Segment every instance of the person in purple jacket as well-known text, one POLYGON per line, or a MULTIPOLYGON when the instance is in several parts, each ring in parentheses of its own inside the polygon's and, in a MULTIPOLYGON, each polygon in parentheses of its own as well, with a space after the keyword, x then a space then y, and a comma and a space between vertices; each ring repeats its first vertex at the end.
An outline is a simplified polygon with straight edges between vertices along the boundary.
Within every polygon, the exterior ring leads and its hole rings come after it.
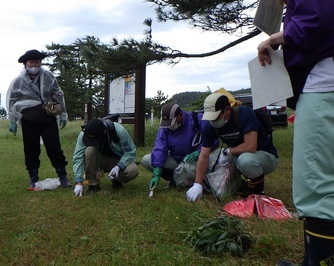
MULTIPOLYGON (((175 183, 173 179, 173 174, 175 169, 182 161, 189 162, 197 162, 201 146, 201 142, 200 131, 202 127, 202 119, 203 113, 196 113, 183 111, 178 104, 169 103, 162 106, 161 113, 160 125, 152 152, 143 157, 141 163, 147 170, 153 173, 152 178, 149 185, 149 189, 152 190, 157 186, 161 177, 169 182, 169 187, 175 187, 175 183)), ((219 145, 217 140, 216 144, 215 149, 219 145)))
MULTIPOLYGON (((283 31, 272 34, 269 38, 258 45, 258 58, 261 65, 271 64, 271 60, 267 51, 267 47, 272 46, 282 45, 285 65, 288 71, 294 91, 294 97, 288 100, 288 105, 295 110, 293 158, 293 201, 299 216, 304 222, 304 257, 302 265, 333 265, 334 257, 334 213, 333 209, 334 195, 334 166, 332 160, 334 153, 333 145, 334 141, 334 113, 333 109, 334 99, 334 0, 287 0, 283 31)), ((287 261, 280 261, 277 265, 293 265, 287 261)))

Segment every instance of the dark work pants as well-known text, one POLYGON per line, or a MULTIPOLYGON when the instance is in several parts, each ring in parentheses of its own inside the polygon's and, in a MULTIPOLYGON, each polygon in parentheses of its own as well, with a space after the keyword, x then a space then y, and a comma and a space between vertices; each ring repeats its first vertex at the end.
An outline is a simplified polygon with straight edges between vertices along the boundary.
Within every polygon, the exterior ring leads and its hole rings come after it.
POLYGON ((26 168, 28 171, 34 169, 39 169, 40 163, 39 157, 41 152, 40 136, 42 138, 46 151, 51 163, 54 168, 62 168, 66 166, 67 162, 62 150, 59 138, 59 131, 57 121, 55 120, 51 122, 43 123, 39 123, 26 120, 22 118, 21 120, 22 128, 25 162, 26 168))

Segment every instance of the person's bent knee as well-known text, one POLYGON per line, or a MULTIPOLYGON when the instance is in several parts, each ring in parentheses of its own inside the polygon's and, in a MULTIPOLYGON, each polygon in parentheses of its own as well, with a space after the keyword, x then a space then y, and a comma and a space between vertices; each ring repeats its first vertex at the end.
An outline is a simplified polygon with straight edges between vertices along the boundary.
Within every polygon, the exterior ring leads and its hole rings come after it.
POLYGON ((255 178, 259 176, 263 175, 263 170, 257 162, 248 157, 241 157, 241 156, 237 159, 236 164, 237 169, 241 172, 241 173, 249 178, 255 178))
POLYGON ((151 154, 148 154, 144 155, 141 161, 141 165, 147 170, 152 172, 153 170, 153 168, 151 164, 151 154))
POLYGON ((96 156, 97 152, 95 147, 91 146, 87 146, 89 147, 86 147, 85 152, 85 158, 88 159, 96 156))
POLYGON ((139 172, 138 173, 138 168, 136 164, 136 163, 132 162, 134 163, 130 163, 121 173, 118 179, 118 181, 122 182, 123 183, 127 183, 132 180, 136 178, 137 177, 139 172))

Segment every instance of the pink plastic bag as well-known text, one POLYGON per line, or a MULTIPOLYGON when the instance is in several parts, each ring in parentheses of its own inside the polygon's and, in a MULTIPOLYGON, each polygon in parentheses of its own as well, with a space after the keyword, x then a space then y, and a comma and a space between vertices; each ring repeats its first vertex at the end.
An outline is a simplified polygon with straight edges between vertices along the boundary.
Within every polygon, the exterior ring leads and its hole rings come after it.
POLYGON ((238 216, 244 218, 249 217, 253 215, 255 206, 255 201, 252 199, 254 198, 247 197, 249 198, 234 201, 226 204, 223 209, 226 213, 232 216, 238 216))
POLYGON ((288 210, 285 207, 281 200, 265 196, 257 195, 253 195, 255 196, 257 215, 265 219, 267 218, 269 219, 273 219, 278 220, 292 218, 292 216, 288 210))
POLYGON ((295 113, 293 113, 293 114, 289 116, 287 120, 289 121, 287 122, 294 123, 295 115, 295 113))
POLYGON ((228 215, 241 217, 243 218, 252 216, 253 213, 264 219, 271 219, 280 220, 285 219, 292 218, 292 216, 288 210, 286 209, 284 205, 280 200, 266 196, 260 195, 250 195, 248 198, 231 202, 226 204, 223 209, 228 215))

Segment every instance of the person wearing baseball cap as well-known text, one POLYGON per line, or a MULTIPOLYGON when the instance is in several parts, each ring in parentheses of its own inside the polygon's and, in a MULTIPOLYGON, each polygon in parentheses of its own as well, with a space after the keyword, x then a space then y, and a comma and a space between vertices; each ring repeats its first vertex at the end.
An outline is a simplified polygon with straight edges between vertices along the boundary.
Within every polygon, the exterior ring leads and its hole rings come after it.
POLYGON ((113 189, 123 188, 123 183, 126 183, 136 178, 138 174, 138 168, 135 162, 136 152, 136 147, 131 137, 125 128, 121 124, 112 121, 113 119, 110 115, 101 119, 95 118, 89 121, 84 125, 78 137, 73 157, 73 169, 75 185, 74 192, 75 196, 82 196, 84 177, 88 182, 88 186, 86 193, 96 192, 100 191, 100 178, 106 173, 108 173, 108 178, 111 180, 113 189))
POLYGON ((194 185, 186 192, 187 201, 194 202, 202 196, 203 190, 203 182, 209 161, 209 155, 214 144, 214 139, 218 137, 226 146, 223 150, 224 156, 231 156, 235 157, 236 165, 237 169, 244 177, 239 191, 242 197, 246 197, 251 194, 264 194, 264 175, 270 173, 275 170, 278 164, 278 155, 276 149, 268 135, 258 119, 254 111, 250 107, 244 106, 231 107, 228 97, 220 93, 212 93, 204 100, 204 114, 202 119, 208 121, 204 125, 202 132, 202 147, 199 156, 196 171, 196 177, 194 185))
POLYGON ((52 165, 55 169, 62 187, 72 187, 67 177, 66 166, 68 163, 63 153, 59 139, 59 133, 58 122, 61 129, 65 127, 67 122, 67 117, 64 94, 59 86, 53 73, 42 67, 42 60, 48 55, 35 49, 26 51, 18 60, 18 63, 22 63, 23 67, 19 76, 12 81, 7 92, 7 108, 10 122, 9 131, 16 135, 17 131, 17 124, 21 125, 22 131, 25 161, 25 165, 29 175, 30 181, 28 190, 35 190, 35 185, 39 180, 39 174, 40 160, 39 158, 41 150, 40 139, 42 139, 49 158, 52 165), (53 114, 47 113, 43 106, 48 102, 56 103, 60 110, 61 114, 53 114))
POLYGON ((179 115, 182 116, 182 112, 181 109, 178 104, 169 103, 165 105, 164 105, 161 110, 160 127, 161 128, 168 128, 171 130, 177 129, 177 127, 181 124, 177 123, 176 122, 176 121, 179 115))
MULTIPOLYGON (((149 190, 153 191, 157 186, 161 177, 170 183, 167 185, 172 188, 176 186, 173 176, 174 171, 182 161, 187 162, 195 162, 197 161, 201 146, 201 141, 200 132, 202 128, 202 113, 191 112, 187 112, 181 109, 179 105, 175 103, 167 103, 162 107, 159 128, 153 149, 151 153, 145 155, 142 159, 141 163, 148 171, 152 172, 152 177, 149 186, 149 190)), ((218 145, 218 139, 215 146, 216 148, 218 145)))

